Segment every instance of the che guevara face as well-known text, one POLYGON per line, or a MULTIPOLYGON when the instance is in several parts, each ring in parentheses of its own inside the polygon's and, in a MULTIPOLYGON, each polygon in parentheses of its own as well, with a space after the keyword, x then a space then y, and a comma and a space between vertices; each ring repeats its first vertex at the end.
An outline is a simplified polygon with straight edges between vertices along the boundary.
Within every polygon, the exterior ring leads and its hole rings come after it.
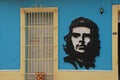
POLYGON ((85 52, 85 48, 91 40, 90 39, 90 29, 86 27, 82 26, 84 27, 78 27, 80 26, 73 28, 72 31, 72 37, 71 38, 73 46, 75 51, 79 53, 84 53, 85 52))

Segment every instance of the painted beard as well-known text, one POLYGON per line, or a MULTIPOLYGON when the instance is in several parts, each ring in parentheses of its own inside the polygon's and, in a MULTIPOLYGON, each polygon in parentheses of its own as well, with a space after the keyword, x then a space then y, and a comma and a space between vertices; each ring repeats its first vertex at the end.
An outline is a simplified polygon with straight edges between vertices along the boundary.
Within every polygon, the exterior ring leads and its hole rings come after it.
POLYGON ((83 44, 81 45, 77 44, 76 47, 76 49, 74 53, 73 52, 74 57, 81 59, 84 61, 92 61, 90 60, 91 58, 90 55, 91 57, 91 52, 90 54, 91 50, 88 48, 90 47, 83 44))
POLYGON ((95 65, 93 60, 92 62, 89 58, 91 57, 87 55, 89 53, 83 52, 82 54, 79 52, 75 52, 73 53, 75 54, 64 57, 64 62, 70 63, 76 68, 74 69, 78 69, 79 66, 81 69, 83 66, 87 69, 90 69, 88 68, 93 67, 94 69, 95 65), (77 63, 79 65, 77 68, 77 63))
POLYGON ((68 56, 64 58, 64 60, 65 62, 70 62, 75 67, 75 69, 78 69, 77 64, 79 65, 80 68, 82 68, 84 66, 86 69, 89 69, 91 67, 94 68, 95 67, 95 64, 94 63, 95 61, 94 60, 91 60, 90 55, 89 56, 87 52, 80 53, 80 52, 74 52, 73 56, 68 56), (67 59, 69 59, 67 60, 67 59), (68 61, 68 60, 70 60, 68 61))

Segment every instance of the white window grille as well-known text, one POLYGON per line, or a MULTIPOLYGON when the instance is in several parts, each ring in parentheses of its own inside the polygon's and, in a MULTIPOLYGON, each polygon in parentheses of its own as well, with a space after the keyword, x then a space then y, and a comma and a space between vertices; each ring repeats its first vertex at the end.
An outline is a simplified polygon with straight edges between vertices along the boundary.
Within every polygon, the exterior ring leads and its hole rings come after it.
POLYGON ((21 14, 21 33, 21 39, 24 44, 22 45, 21 46, 21 47, 26 46, 24 47, 25 49, 24 53, 25 54, 21 53, 24 60, 23 64, 24 66, 20 65, 25 68, 23 70, 25 74, 24 79, 27 80, 55 80, 55 76, 57 67, 57 48, 57 29, 57 8, 25 8, 21 10, 21 13, 25 13, 23 14, 25 15, 21 14), (23 33, 23 37, 22 35, 23 33), (23 39, 25 40, 22 40, 23 39))

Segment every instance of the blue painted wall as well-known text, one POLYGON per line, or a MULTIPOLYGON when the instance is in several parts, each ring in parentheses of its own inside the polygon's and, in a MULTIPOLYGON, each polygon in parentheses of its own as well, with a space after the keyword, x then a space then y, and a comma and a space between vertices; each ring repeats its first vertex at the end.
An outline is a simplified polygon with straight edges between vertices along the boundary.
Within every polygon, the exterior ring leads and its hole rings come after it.
MULTIPOLYGON (((112 35, 111 37, 112 31, 112 4, 120 4, 120 1, 118 0, 90 0, 92 1, 86 0, 69 0, 71 1, 63 0, 41 0, 43 8, 44 7, 58 7, 58 18, 59 40, 58 38, 59 42, 58 67, 60 69, 73 69, 71 66, 71 65, 64 63, 63 59, 66 55, 63 50, 63 49, 62 45, 65 43, 63 39, 64 36, 68 33, 68 29, 71 22, 74 19, 81 16, 86 17, 92 20, 99 26, 99 30, 101 43, 101 48, 100 55, 97 59, 96 57, 96 66, 95 70, 112 70, 112 61, 111 63, 112 57, 112 47, 111 49, 112 43, 112 35), (100 15, 99 10, 101 6, 104 8, 104 12, 103 15, 100 15)), ((10 69, 20 69, 20 8, 23 7, 33 7, 35 3, 35 0, 28 0, 30 1, 22 0, 0 0, 0 68, 1 70, 10 69), (20 1, 22 1, 22 6, 20 2, 20 1)))

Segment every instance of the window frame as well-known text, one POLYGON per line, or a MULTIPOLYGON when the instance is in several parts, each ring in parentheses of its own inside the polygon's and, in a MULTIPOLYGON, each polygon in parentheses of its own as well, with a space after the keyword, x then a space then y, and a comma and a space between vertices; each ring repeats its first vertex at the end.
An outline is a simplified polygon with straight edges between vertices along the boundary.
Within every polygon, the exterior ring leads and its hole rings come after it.
POLYGON ((26 68, 25 63, 25 47, 26 49, 25 40, 25 26, 26 28, 25 23, 25 14, 28 12, 32 12, 30 11, 35 12, 49 12, 47 11, 53 12, 53 29, 54 27, 53 34, 53 38, 54 36, 53 41, 53 45, 54 59, 53 64, 54 62, 54 69, 53 67, 54 71, 54 80, 58 80, 56 78, 57 70, 58 72, 57 68, 58 70, 58 8, 56 7, 47 7, 43 8, 21 8, 20 11, 20 22, 21 20, 20 27, 21 25, 20 30, 21 34, 20 32, 21 36, 20 34, 20 41, 21 39, 20 44, 21 42, 20 47, 21 48, 20 51, 21 55, 19 56, 21 57, 20 60, 21 58, 20 62, 21 60, 20 67, 20 72, 21 72, 23 76, 22 76, 21 80, 24 80, 25 78, 25 66, 26 68))

